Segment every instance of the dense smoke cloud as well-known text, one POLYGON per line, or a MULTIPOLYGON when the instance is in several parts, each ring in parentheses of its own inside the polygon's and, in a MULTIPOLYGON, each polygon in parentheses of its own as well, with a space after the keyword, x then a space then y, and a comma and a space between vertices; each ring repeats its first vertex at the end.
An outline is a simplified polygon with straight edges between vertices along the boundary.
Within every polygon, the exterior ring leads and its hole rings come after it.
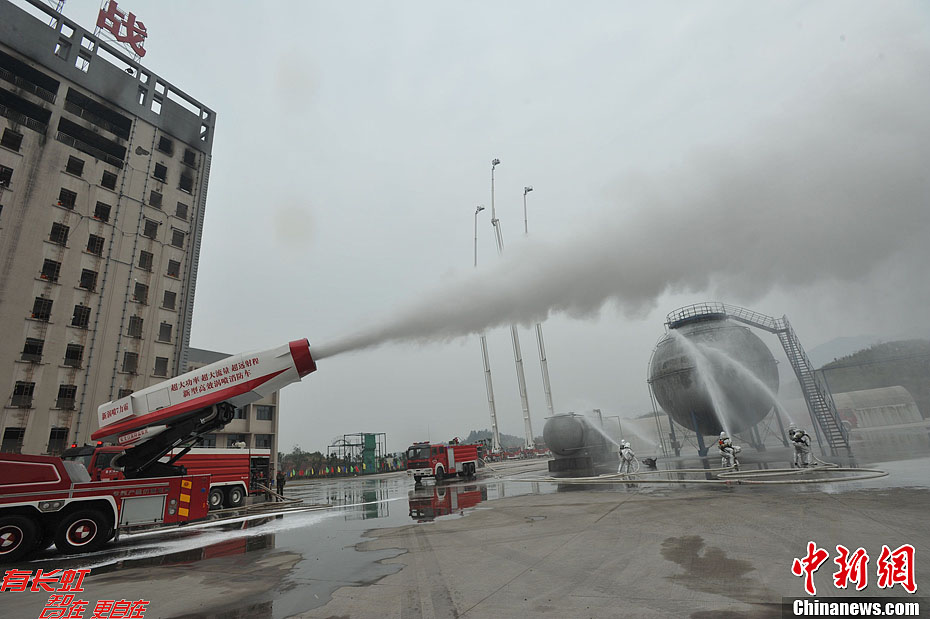
POLYGON ((622 208, 587 219, 587 228, 562 241, 533 240, 508 248, 500 262, 446 284, 382 321, 349 337, 314 348, 318 358, 389 342, 446 340, 511 323, 531 324, 557 312, 580 318, 595 314, 610 300, 630 315, 651 308, 662 293, 712 290, 749 301, 776 287, 788 290, 815 283, 863 281, 891 265, 915 267, 916 286, 927 285, 923 269, 930 259, 927 236, 930 226, 930 116, 930 83, 922 73, 930 58, 921 49, 893 65, 890 61, 835 88, 816 107, 798 103, 803 109, 772 119, 750 136, 694 153, 680 168, 655 177, 626 178, 617 185, 623 187, 622 208))

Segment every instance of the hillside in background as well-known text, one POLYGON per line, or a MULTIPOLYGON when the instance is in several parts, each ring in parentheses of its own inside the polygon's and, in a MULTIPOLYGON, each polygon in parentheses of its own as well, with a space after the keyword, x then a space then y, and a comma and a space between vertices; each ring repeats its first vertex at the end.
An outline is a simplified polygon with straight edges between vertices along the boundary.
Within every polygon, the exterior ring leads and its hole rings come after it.
POLYGON ((914 398, 924 419, 930 417, 930 340, 901 340, 897 341, 875 344, 868 348, 845 356, 825 365, 821 369, 831 391, 835 393, 901 385, 906 388, 914 398))
MULTIPOLYGON (((522 437, 501 433, 500 436, 503 450, 508 450, 519 449, 523 447, 525 441, 522 437)), ((464 440, 463 443, 473 443, 478 441, 492 438, 492 433, 488 428, 483 430, 472 430, 464 440)), ((537 437, 537 442, 541 442, 543 438, 537 437)))

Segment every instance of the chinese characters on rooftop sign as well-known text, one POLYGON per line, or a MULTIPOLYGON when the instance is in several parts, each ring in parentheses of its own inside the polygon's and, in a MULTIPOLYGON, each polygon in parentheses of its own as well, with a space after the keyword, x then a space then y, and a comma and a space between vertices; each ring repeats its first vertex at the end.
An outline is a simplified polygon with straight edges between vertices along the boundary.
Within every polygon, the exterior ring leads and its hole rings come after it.
POLYGON ((143 45, 147 36, 147 31, 143 23, 136 20, 136 16, 131 12, 127 14, 118 8, 116 0, 109 0, 100 9, 97 20, 97 28, 111 33, 117 41, 126 45, 137 56, 141 58, 146 52, 143 45))

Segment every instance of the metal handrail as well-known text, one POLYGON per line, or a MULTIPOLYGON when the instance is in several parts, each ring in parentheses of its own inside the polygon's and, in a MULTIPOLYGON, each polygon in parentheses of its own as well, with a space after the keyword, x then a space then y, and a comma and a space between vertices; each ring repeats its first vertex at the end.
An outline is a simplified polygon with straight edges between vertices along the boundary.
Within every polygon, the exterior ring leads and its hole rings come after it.
POLYGON ((110 122, 85 109, 70 101, 66 101, 64 106, 65 110, 90 122, 107 130, 121 138, 128 139, 128 133, 124 130, 110 122))
POLYGON ((122 168, 125 163, 121 160, 103 151, 69 135, 61 131, 58 131, 56 137, 57 140, 84 152, 117 167, 122 168))
POLYGON ((40 133, 45 134, 48 126, 17 111, 11 109, 4 105, 0 104, 0 115, 8 118, 18 124, 24 125, 31 129, 40 133))
POLYGON ((0 66, 0 78, 32 93, 50 103, 55 103, 57 95, 48 90, 22 78, 5 69, 0 66))

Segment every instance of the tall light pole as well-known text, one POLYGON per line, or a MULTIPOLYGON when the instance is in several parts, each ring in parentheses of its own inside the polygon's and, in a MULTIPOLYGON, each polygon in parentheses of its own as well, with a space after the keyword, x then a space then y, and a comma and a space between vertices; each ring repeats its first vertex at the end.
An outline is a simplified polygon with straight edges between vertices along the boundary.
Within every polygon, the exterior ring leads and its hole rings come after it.
POLYGON ((476 208, 474 216, 474 267, 477 268, 477 242, 478 238, 477 231, 477 218, 478 214, 486 208, 479 204, 476 208))
MULTIPOLYGON (((482 332, 480 335, 480 340, 487 394, 492 430, 492 451, 497 452, 501 450, 500 434, 497 421, 496 408, 494 398, 493 387, 487 346, 486 335, 482 332)), ((474 246, 474 267, 477 268, 477 215, 486 208, 479 204, 476 208, 474 216, 475 229, 474 246)))
MULTIPOLYGON (((552 398, 547 359, 545 348, 544 339, 541 324, 537 322, 535 326, 542 378, 547 407, 550 416, 555 415, 553 402, 552 398)), ((528 236, 527 210, 526 205, 527 201, 526 197, 529 192, 533 191, 533 186, 525 186, 523 194, 525 229, 525 235, 528 236)))
POLYGON ((533 191, 533 186, 525 186, 524 188, 523 197, 524 215, 525 231, 525 235, 528 235, 527 210, 527 199, 526 197, 528 193, 533 191))
MULTIPOLYGON (((525 449, 535 449, 535 442, 532 429, 523 364, 521 348, 516 325, 511 324, 511 333, 517 376, 524 418, 525 432, 525 449)), ((491 161, 491 196, 492 224, 494 228, 499 254, 503 252, 503 242, 499 219, 496 216, 494 196, 495 167, 500 164, 500 160, 496 158, 491 161)))

